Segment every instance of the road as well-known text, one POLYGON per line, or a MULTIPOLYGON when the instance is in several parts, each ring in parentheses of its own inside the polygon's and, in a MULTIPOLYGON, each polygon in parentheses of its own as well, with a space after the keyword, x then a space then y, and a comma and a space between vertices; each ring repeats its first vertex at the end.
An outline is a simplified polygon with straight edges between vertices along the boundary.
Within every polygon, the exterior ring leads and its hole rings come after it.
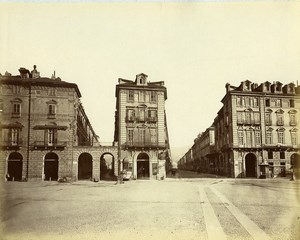
POLYGON ((162 181, 146 180, 129 181, 124 184, 117 184, 103 181, 98 183, 83 181, 72 183, 42 182, 5 182, 1 188, 1 223, 2 239, 132 239, 267 239, 300 239, 300 208, 299 181, 290 181, 286 179, 233 179, 211 178, 183 178, 184 174, 180 174, 173 178, 168 178, 162 181))

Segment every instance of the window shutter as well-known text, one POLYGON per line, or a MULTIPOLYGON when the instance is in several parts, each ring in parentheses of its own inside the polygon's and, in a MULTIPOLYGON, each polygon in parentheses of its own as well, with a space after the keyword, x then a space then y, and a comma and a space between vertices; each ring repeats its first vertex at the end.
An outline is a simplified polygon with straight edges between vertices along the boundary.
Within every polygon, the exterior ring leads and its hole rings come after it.
POLYGON ((8 135, 8 141, 11 142, 12 140, 12 130, 13 129, 9 128, 8 135))
POLYGON ((54 139, 54 144, 58 143, 57 142, 57 130, 55 130, 53 131, 54 139))
POLYGON ((48 143, 48 129, 44 130, 44 144, 47 145, 48 143))

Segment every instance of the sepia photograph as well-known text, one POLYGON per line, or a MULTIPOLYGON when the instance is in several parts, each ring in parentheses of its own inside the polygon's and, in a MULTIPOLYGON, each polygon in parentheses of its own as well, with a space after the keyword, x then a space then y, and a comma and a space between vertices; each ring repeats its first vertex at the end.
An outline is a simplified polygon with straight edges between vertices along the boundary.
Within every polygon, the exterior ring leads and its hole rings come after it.
POLYGON ((71 0, 67 1, 45 0, 19 1, 0 1, 0 240, 90 239, 111 240, 200 240, 300 240, 300 1, 237 1, 191 0, 163 1, 71 0))

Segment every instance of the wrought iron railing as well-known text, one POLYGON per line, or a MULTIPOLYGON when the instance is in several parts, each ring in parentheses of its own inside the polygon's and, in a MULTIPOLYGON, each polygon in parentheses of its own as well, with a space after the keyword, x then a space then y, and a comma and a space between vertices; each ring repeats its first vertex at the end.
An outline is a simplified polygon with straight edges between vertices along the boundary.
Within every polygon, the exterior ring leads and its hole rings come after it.
POLYGON ((22 140, 12 141, 13 140, 8 140, 6 141, 0 141, 0 146, 22 146, 22 142, 23 144, 22 140))
POLYGON ((38 146, 53 147, 63 147, 67 146, 67 142, 65 141, 59 141, 52 143, 50 143, 46 141, 34 141, 32 145, 34 146, 38 146))
POLYGON ((166 147, 166 143, 164 142, 158 142, 142 141, 128 141, 124 143, 124 146, 129 147, 145 147, 162 148, 166 147))

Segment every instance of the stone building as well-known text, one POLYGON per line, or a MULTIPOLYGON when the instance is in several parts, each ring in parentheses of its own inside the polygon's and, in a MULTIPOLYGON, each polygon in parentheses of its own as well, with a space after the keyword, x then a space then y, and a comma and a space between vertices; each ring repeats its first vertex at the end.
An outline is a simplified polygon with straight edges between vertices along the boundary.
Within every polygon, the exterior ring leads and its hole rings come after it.
POLYGON ((166 173, 166 167, 171 166, 170 161, 170 152, 167 127, 165 108, 165 102, 167 98, 167 92, 163 81, 157 82, 147 82, 147 75, 142 73, 136 76, 135 81, 119 78, 119 83, 116 87, 115 139, 114 141, 118 143, 119 159, 118 169, 126 172, 126 176, 135 179, 161 179, 165 177, 166 173))
MULTIPOLYGON (((265 82, 259 85, 246 80, 237 87, 226 84, 226 93, 222 100, 223 105, 217 114, 213 124, 215 137, 215 146, 211 150, 215 166, 213 170, 207 166, 205 171, 212 172, 216 170, 218 174, 232 177, 264 177, 283 176, 292 169, 297 173, 299 166, 299 143, 298 139, 300 99, 300 86, 296 86, 292 83, 284 85, 279 82, 265 82)), ((207 165, 202 154, 200 159, 204 161, 202 165, 207 165)), ((201 145, 205 138, 197 143, 201 145)))
POLYGON ((0 104, 0 116, 1 120, 0 131, 0 141, 1 145, 0 158, 0 180, 28 180, 33 179, 46 180, 71 179, 73 180, 99 178, 100 174, 100 151, 97 137, 86 115, 80 100, 81 94, 76 84, 66 82, 54 76, 51 78, 40 77, 40 74, 34 65, 34 70, 30 71, 24 68, 19 69, 20 75, 14 76, 6 72, 6 75, 0 75, 0 91, 1 95, 0 104))

